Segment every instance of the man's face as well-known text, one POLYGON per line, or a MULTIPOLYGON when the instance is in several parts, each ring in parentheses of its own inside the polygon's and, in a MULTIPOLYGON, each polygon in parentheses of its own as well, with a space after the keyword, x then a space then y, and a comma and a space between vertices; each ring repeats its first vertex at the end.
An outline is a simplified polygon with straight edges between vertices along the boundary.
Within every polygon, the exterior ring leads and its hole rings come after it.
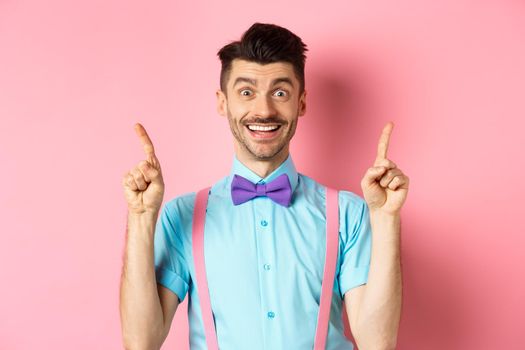
POLYGON ((232 133, 235 139, 237 150, 250 158, 260 160, 270 160, 288 152, 289 143, 295 132, 298 118, 305 114, 305 101, 306 91, 299 95, 299 82, 294 73, 293 66, 287 62, 280 62, 261 65, 257 63, 238 59, 234 59, 232 63, 230 74, 226 87, 227 94, 220 90, 217 91, 217 109, 220 115, 227 116, 232 133))

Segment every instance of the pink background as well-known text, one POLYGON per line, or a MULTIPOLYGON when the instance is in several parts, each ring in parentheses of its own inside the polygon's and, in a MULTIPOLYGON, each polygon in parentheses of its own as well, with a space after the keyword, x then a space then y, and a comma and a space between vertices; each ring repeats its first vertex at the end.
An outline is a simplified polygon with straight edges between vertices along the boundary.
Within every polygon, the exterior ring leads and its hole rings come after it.
MULTIPOLYGON (((233 153, 230 130, 225 119, 216 114, 215 97, 220 67, 216 52, 224 44, 237 38, 255 21, 278 23, 300 35, 310 48, 306 67, 307 115, 301 119, 291 149, 299 171, 329 185, 362 194, 359 181, 373 161, 380 130, 389 119, 395 122, 388 156, 411 178, 409 195, 402 212, 404 297, 398 349, 525 349, 525 281, 523 212, 524 186, 525 48, 525 5, 518 1, 323 1, 313 5, 300 1, 216 2, 132 1, 26 1, 4 0, 0 2, 0 213, 2 222, 0 252, 0 349, 121 349, 118 296, 124 237, 126 206, 121 185, 122 175, 144 158, 132 125, 142 122, 152 138, 164 172, 166 191, 164 201, 212 183, 229 172, 233 153)), ((164 349, 187 348, 187 298, 178 310, 164 349)))

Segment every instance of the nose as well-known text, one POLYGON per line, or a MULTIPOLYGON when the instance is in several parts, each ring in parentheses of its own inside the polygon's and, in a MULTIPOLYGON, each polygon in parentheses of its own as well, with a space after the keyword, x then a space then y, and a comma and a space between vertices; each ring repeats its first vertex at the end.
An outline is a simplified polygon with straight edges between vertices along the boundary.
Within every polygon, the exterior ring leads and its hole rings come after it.
POLYGON ((268 96, 263 95, 259 96, 255 99, 254 113, 259 116, 262 117, 270 117, 275 115, 276 113, 275 106, 274 108, 273 101, 268 96))

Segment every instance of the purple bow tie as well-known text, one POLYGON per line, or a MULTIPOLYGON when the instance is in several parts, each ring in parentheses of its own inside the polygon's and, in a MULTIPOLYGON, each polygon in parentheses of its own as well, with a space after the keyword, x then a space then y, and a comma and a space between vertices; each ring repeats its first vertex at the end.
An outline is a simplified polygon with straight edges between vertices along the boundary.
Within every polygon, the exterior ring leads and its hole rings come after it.
POLYGON ((283 174, 271 181, 265 184, 255 184, 240 175, 235 174, 231 184, 231 192, 234 205, 238 205, 259 196, 266 196, 279 204, 287 207, 290 205, 292 193, 291 189, 291 185, 287 174, 283 174))

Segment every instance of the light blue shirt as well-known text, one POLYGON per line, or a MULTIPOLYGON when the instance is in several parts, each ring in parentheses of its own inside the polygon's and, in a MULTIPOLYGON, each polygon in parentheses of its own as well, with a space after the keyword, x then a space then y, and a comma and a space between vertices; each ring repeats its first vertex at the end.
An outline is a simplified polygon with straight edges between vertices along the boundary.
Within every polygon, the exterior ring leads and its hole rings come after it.
MULTIPOLYGON (((238 160, 235 154, 230 174, 211 186, 206 215, 204 248, 210 300, 215 320, 218 345, 221 350, 266 349, 313 349, 324 267, 326 242, 325 187, 311 178, 296 171, 291 155, 276 169, 265 178, 261 178, 238 160), (289 176, 293 193, 291 205, 285 208, 267 197, 258 197, 236 206, 231 201, 231 182, 235 173, 255 183, 266 183, 284 173, 289 176)), ((194 284, 195 270, 192 252, 192 218, 196 191, 177 196, 164 204, 156 227, 154 245, 156 278, 159 283, 173 291, 182 303, 189 290, 188 318, 190 330, 190 349, 206 350, 205 335, 197 290, 194 284)), ((332 298, 326 350, 353 349, 353 345, 344 335, 342 316, 344 305, 342 299, 346 291, 367 282, 371 250, 371 230, 368 207, 364 199, 350 191, 339 191, 339 250, 332 298)))

